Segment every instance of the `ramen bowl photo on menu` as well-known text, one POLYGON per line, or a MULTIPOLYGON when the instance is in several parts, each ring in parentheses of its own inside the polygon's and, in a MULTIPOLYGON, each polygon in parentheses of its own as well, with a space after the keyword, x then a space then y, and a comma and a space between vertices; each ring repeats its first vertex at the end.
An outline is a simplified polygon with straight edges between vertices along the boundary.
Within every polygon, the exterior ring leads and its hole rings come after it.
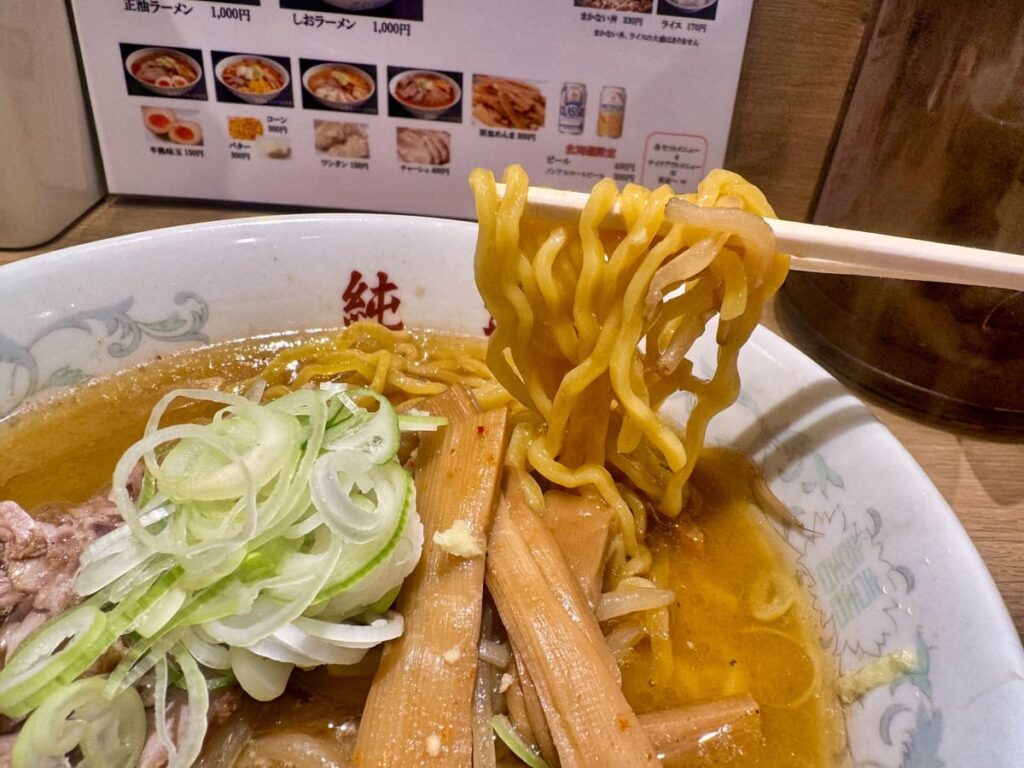
POLYGON ((130 76, 140 85, 155 94, 163 96, 177 96, 187 93, 197 85, 202 75, 202 68, 196 60, 184 52, 170 48, 148 47, 136 50, 126 57, 125 66, 130 76))
POLYGON ((438 119, 458 103, 461 97, 461 87, 454 79, 443 73, 429 70, 414 69, 401 72, 392 77, 389 84, 389 92, 398 104, 415 117, 423 119, 438 119))
POLYGON ((323 0, 324 4, 347 11, 362 11, 373 10, 391 4, 394 0, 323 0))
POLYGON ((355 66, 342 63, 325 63, 313 66, 304 73, 302 80, 303 87, 318 103, 329 108, 344 111, 355 110, 365 105, 375 96, 376 88, 373 78, 365 71, 355 66))
POLYGON ((287 70, 279 63, 267 57, 243 54, 227 56, 216 64, 215 73, 217 80, 234 96, 246 102, 254 104, 266 104, 274 100, 283 93, 290 83, 290 76, 287 70))

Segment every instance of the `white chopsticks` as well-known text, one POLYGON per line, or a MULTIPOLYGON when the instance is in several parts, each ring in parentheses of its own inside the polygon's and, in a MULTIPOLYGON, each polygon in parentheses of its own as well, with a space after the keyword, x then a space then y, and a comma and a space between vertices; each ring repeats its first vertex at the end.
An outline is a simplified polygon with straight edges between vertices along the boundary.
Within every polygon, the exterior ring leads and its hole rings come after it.
MULTIPOLYGON (((1014 254, 775 219, 765 219, 775 233, 779 250, 792 255, 792 269, 807 272, 919 280, 929 282, 992 287, 1024 292, 1024 255, 1014 254)), ((588 194, 543 188, 530 187, 526 201, 531 217, 555 220, 576 220, 588 199, 588 194)), ((606 220, 606 226, 621 228, 624 224, 616 207, 606 220)), ((498 197, 504 197, 505 184, 498 184, 498 197)))

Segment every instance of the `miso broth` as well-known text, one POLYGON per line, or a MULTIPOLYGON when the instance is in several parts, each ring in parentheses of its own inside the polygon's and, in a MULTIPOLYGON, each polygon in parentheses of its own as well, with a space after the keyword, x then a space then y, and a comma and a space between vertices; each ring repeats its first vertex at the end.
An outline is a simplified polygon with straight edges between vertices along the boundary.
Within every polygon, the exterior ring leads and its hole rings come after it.
MULTIPOLYGON (((660 587, 675 590, 676 601, 671 608, 671 662, 657 662, 646 640, 628 652, 622 670, 625 695, 638 714, 743 693, 752 693, 760 706, 764 743, 745 747, 723 761, 697 757, 692 765, 823 767, 841 764, 845 748, 840 712, 833 691, 834 671, 819 645, 815 618, 794 562, 738 474, 727 452, 715 451, 703 458, 692 480, 694 502, 677 521, 654 523, 646 538, 654 558, 650 576, 660 587)), ((279 350, 330 336, 327 331, 278 335, 224 343, 160 357, 139 366, 62 391, 29 406, 0 423, 0 499, 13 499, 29 510, 54 501, 82 502, 108 485, 116 460, 142 433, 151 408, 164 393, 179 387, 236 388, 259 372, 279 350)), ((348 753, 354 709, 350 700, 331 717, 330 697, 303 691, 305 676, 296 678, 285 703, 249 704, 239 712, 252 721, 246 727, 259 738, 298 732, 336 740, 348 753), (302 701, 308 701, 308 723, 299 729, 302 701)), ((362 678, 319 676, 317 689, 334 680, 348 691, 366 689, 372 670, 361 670, 362 678)), ((170 411, 169 421, 181 422, 209 416, 191 405, 170 411)), ((217 743, 217 731, 210 732, 210 743, 217 743)))

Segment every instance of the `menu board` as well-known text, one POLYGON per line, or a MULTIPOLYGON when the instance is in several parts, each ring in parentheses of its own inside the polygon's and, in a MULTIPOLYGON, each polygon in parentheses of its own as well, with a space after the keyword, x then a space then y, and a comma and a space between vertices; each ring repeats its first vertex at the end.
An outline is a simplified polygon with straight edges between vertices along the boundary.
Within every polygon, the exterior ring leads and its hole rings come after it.
POLYGON ((466 180, 471 169, 521 163, 537 185, 587 190, 601 177, 689 191, 709 169, 722 164, 753 0, 188 0, 71 0, 108 186, 111 192, 469 217, 473 214, 466 180))

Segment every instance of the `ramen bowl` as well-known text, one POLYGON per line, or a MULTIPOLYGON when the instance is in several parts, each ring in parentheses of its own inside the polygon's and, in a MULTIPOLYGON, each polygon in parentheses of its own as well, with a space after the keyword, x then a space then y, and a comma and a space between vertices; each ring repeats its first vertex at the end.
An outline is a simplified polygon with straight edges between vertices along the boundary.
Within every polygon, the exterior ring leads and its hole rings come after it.
POLYGON ((349 111, 358 109, 371 101, 376 95, 376 86, 372 77, 361 68, 346 64, 338 63, 326 63, 316 65, 307 70, 302 77, 302 85, 306 92, 320 104, 328 108, 341 111, 349 111), (311 86, 312 79, 322 72, 330 70, 341 70, 363 79, 369 84, 369 94, 364 98, 343 102, 337 102, 322 97, 316 94, 311 86))
MULTIPOLYGON (((758 328, 740 354, 741 391, 738 401, 712 422, 708 443, 741 449, 759 465, 770 487, 813 535, 792 527, 778 532, 811 596, 822 647, 842 672, 857 670, 891 652, 913 650, 918 660, 911 672, 873 689, 845 711, 849 763, 861 766, 978 766, 1016 768, 1024 764, 1024 653, 1005 608, 979 556, 948 505, 903 447, 858 401, 820 367, 770 331, 758 328)), ((0 267, 0 414, 10 412, 76 383, 202 344, 289 330, 339 327, 365 316, 389 325, 483 335, 489 319, 472 278, 476 225, 432 218, 337 214, 267 217, 160 230, 80 246, 0 267)), ((702 375, 715 365, 714 328, 690 353, 695 373, 702 375)), ((690 402, 677 396, 665 406, 670 419, 684 419, 690 402)))
POLYGON ((343 10, 352 11, 363 11, 376 9, 390 4, 394 0, 322 0, 326 4, 343 10))
POLYGON ((450 77, 442 73, 430 70, 405 70, 392 77, 389 82, 389 91, 392 97, 406 110, 415 117, 423 119, 438 119, 458 104, 461 98, 461 89, 458 83, 450 77), (405 78, 418 76, 435 78, 445 82, 452 89, 453 97, 450 101, 441 106, 428 106, 415 103, 399 96, 397 92, 400 84, 405 78))
POLYGON ((142 87, 157 95, 164 96, 179 96, 189 92, 201 81, 203 71, 199 62, 189 55, 177 49, 156 47, 146 47, 134 51, 125 58, 125 67, 130 77, 142 87), (137 76, 133 70, 135 66, 140 60, 153 55, 165 55, 182 60, 195 70, 197 74, 193 80, 183 85, 158 85, 147 81, 137 76))
POLYGON ((285 68, 275 61, 265 57, 253 55, 233 55, 220 60, 215 67, 215 75, 218 81, 234 96, 248 103, 260 105, 269 103, 282 94, 290 85, 290 74, 285 68), (267 92, 257 93, 233 86, 224 80, 224 74, 227 69, 247 60, 255 60, 262 66, 272 70, 281 77, 283 85, 267 92))

